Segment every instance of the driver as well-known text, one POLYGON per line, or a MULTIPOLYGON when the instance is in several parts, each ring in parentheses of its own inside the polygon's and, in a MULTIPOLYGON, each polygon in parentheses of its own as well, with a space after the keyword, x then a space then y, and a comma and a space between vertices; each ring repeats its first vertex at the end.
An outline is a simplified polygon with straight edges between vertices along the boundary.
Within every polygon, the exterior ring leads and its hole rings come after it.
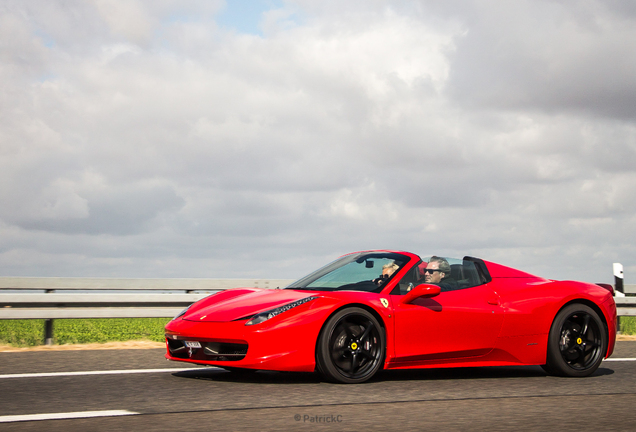
POLYGON ((457 283, 451 276, 451 267, 447 260, 440 257, 432 256, 427 266, 424 270, 423 268, 425 283, 438 285, 445 291, 452 290, 457 288, 457 283))

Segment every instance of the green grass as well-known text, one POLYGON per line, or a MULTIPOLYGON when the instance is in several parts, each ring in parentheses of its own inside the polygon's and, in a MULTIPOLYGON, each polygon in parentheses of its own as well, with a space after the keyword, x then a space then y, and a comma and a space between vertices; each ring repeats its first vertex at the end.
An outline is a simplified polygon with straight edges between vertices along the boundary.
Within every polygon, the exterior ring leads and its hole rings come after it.
MULTIPOLYGON (((56 319, 53 324, 54 344, 100 343, 118 341, 141 340, 164 341, 164 327, 171 318, 150 318, 128 319, 121 319, 56 319)), ((42 345, 44 337, 44 320, 0 320, 0 344, 7 344, 20 347, 42 345)))
POLYGON ((622 334, 631 335, 635 335, 636 333, 636 317, 620 317, 620 329, 622 333, 622 334))
MULTIPOLYGON (((171 318, 140 318, 136 319, 60 319, 54 320, 54 344, 102 343, 117 341, 142 340, 148 340, 160 342, 164 340, 164 327, 171 318)), ((44 333, 44 320, 0 320, 0 343, 20 347, 43 345, 44 333)), ((636 317, 620 317, 620 329, 623 334, 636 335, 636 317)))

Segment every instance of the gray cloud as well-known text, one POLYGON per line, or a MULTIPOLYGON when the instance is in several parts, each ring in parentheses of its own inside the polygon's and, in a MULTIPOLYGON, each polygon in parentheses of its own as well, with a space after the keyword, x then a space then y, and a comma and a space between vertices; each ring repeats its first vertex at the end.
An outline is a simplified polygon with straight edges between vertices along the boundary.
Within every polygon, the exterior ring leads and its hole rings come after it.
POLYGON ((602 116, 633 121, 636 113, 633 102, 636 97, 636 64, 633 60, 636 16, 621 14, 617 4, 591 1, 580 2, 576 5, 567 2, 547 1, 517 1, 473 9, 475 15, 465 18, 466 34, 458 39, 449 82, 449 92, 456 99, 473 107, 480 106, 506 110, 535 110, 553 114, 567 112, 602 116))
POLYGON ((570 1, 515 1, 511 2, 318 2, 292 1, 263 15, 263 37, 219 28, 214 21, 222 2, 54 2, 5 2, 0 8, 0 226, 0 273, 7 275, 183 277, 298 277, 342 253, 367 248, 395 248, 450 256, 475 255, 549 277, 610 281, 612 261, 624 262, 627 274, 636 273, 636 251, 629 240, 636 235, 636 155, 634 33, 635 10, 624 2, 570 1))

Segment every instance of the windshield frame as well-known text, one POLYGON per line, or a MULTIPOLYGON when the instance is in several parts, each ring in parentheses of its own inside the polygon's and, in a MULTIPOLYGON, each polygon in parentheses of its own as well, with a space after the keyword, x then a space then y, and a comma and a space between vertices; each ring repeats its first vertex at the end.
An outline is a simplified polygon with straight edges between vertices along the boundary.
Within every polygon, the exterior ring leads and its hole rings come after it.
MULTIPOLYGON (((285 289, 290 289, 308 291, 355 291, 379 293, 385 289, 406 266, 407 268, 413 259, 410 254, 388 251, 363 251, 345 255, 320 268, 300 279, 288 285, 285 289), (355 289, 355 283, 350 283, 337 287, 307 287, 312 283, 329 274, 341 268, 354 262, 361 263, 371 258, 386 258, 394 260, 398 267, 386 280, 374 289, 355 289)), ((382 271, 381 267, 378 272, 378 276, 382 271)), ((361 283, 367 281, 359 281, 361 283)))

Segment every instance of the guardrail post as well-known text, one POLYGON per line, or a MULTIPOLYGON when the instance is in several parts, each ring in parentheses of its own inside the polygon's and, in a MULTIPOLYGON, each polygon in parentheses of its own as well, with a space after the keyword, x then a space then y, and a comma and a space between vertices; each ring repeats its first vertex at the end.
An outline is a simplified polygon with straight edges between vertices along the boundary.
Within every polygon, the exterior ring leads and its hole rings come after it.
POLYGON ((46 319, 45 322, 44 337, 44 341, 45 345, 53 345, 53 319, 46 319))
MULTIPOLYGON (((613 263, 613 270, 615 281, 615 290, 619 292, 624 295, 624 276, 623 267, 621 263, 613 263)), ((621 333, 621 322, 620 316, 617 316, 617 333, 621 333)))
POLYGON ((613 263, 613 270, 615 281, 615 289, 620 292, 624 294, 624 277, 623 268, 622 264, 618 263, 613 263))

